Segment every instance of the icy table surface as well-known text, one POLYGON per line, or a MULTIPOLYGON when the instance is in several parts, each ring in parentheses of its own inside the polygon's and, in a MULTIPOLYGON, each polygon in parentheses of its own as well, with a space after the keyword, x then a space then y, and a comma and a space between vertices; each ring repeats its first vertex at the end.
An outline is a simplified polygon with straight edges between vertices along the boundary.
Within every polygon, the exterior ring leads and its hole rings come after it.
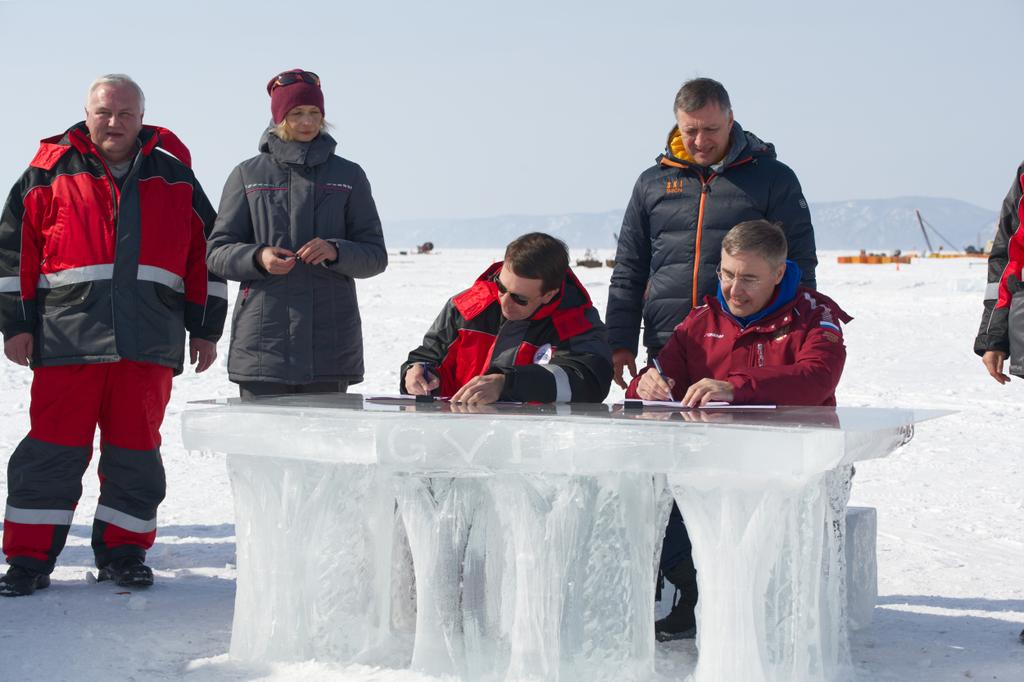
POLYGON ((884 456, 912 438, 914 423, 948 414, 938 410, 843 407, 784 407, 750 410, 632 411, 601 404, 499 405, 473 408, 441 402, 429 403, 382 404, 366 401, 358 393, 271 397, 246 403, 234 398, 195 404, 183 417, 186 448, 323 461, 375 464, 388 468, 427 475, 477 475, 485 473, 520 473, 691 472, 698 470, 778 476, 801 476, 868 458, 884 456))

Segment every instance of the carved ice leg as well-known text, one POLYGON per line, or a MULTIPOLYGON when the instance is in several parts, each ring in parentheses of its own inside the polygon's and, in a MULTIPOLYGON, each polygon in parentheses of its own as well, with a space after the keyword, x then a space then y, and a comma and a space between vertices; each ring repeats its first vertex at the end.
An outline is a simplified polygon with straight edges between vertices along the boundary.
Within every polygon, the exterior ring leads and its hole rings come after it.
POLYGON ((409 540, 415 569, 416 597, 416 635, 411 668, 434 675, 453 674, 464 675, 466 671, 463 638, 462 593, 463 561, 469 534, 469 526, 473 508, 478 497, 473 479, 424 478, 407 477, 399 480, 397 498, 409 540))
POLYGON ((413 558, 406 529, 396 504, 395 530, 392 548, 391 611, 391 625, 393 630, 414 633, 415 629, 416 611, 415 580, 413 558))
POLYGON ((656 570, 651 562, 659 556, 664 526, 671 504, 664 477, 647 474, 609 474, 592 479, 596 487, 586 514, 590 521, 581 526, 576 551, 569 564, 568 596, 563 620, 562 661, 573 672, 562 679, 599 680, 648 680, 654 675, 654 598, 656 570))
POLYGON ((839 470, 813 478, 802 486, 777 483, 775 488, 729 487, 727 483, 708 489, 692 489, 684 478, 670 480, 693 543, 700 593, 698 612, 698 664, 693 676, 696 681, 734 679, 751 681, 826 680, 845 679, 850 675, 841 543, 843 530, 842 518, 849 489, 847 474, 839 470))
MULTIPOLYGON (((507 635, 509 628, 511 609, 509 605, 514 594, 514 573, 508 568, 514 563, 514 553, 505 538, 495 510, 496 499, 482 491, 470 522, 463 565, 462 595, 461 599, 466 680, 484 680, 499 679, 508 666, 511 653, 507 635)), ((487 482, 478 480, 477 484, 487 487, 487 482)))
POLYGON ((507 557, 501 577, 488 573, 489 605, 500 610, 500 617, 488 620, 496 653, 493 674, 497 679, 592 680, 647 680, 653 673, 654 574, 651 562, 663 534, 656 522, 664 505, 665 478, 642 474, 591 476, 498 476, 487 481, 495 506, 488 536, 504 538, 505 550, 492 549, 488 555, 507 557), (512 598, 493 599, 495 586, 512 598))
POLYGON ((581 527, 589 518, 596 490, 593 480, 569 476, 522 476, 511 475, 492 478, 489 484, 496 505, 495 512, 507 542, 512 546, 514 561, 508 569, 514 576, 514 596, 511 605, 511 617, 507 619, 509 651, 509 664, 504 679, 532 679, 559 680, 561 665, 561 629, 570 562, 576 554, 581 532, 586 533, 581 527))
POLYGON ((266 661, 283 661, 317 659, 336 662, 372 661, 372 648, 387 638, 390 607, 390 564, 394 503, 374 466, 319 463, 232 454, 226 459, 235 500, 238 575, 231 647, 232 658, 266 661))
POLYGON ((785 520, 786 530, 781 549, 774 565, 766 599, 768 606, 765 625, 767 658, 775 679, 800 679, 831 680, 844 679, 849 676, 849 648, 846 622, 842 539, 844 531, 843 512, 849 489, 847 469, 827 473, 813 478, 796 497, 792 515, 785 520))
POLYGON ((849 641, 849 618, 847 602, 846 511, 852 487, 853 466, 843 466, 826 473, 823 480, 824 490, 828 503, 826 507, 826 539, 822 564, 822 665, 826 679, 838 679, 843 676, 849 676, 852 665, 849 641))
MULTIPOLYGON (((771 572, 787 527, 796 527, 792 520, 796 510, 793 498, 800 490, 773 490, 757 488, 730 488, 725 484, 708 489, 690 488, 685 476, 670 475, 669 480, 686 524, 693 546, 693 558, 698 570, 699 599, 697 644, 699 651, 698 662, 692 678, 698 682, 741 680, 745 682, 765 682, 777 680, 765 650, 766 593, 771 572)), ((819 529, 817 547, 821 546, 821 533, 819 529)))

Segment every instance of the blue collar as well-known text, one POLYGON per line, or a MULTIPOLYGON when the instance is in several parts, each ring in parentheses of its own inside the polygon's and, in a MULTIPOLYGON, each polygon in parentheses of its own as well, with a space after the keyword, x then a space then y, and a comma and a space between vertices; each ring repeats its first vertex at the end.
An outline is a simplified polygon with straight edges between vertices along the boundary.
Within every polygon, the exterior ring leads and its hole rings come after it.
POLYGON ((717 299, 723 311, 730 317, 739 323, 741 328, 745 328, 751 324, 767 317, 792 301, 795 297, 802 275, 800 268, 795 262, 787 259, 785 272, 781 282, 777 286, 772 298, 766 307, 754 314, 744 317, 737 317, 731 313, 722 292, 720 282, 717 289, 717 299))

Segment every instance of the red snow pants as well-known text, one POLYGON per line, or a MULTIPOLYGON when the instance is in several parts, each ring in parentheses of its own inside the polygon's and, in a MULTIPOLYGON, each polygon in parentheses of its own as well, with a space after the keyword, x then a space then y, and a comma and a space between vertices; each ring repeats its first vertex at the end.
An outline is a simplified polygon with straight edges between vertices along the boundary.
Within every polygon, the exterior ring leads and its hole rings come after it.
POLYGON ((100 427, 101 454, 99 463, 100 493, 92 530, 92 542, 97 568, 124 556, 144 557, 156 538, 156 509, 165 496, 166 481, 159 449, 161 441, 159 431, 171 392, 172 368, 124 360, 114 363, 74 365, 35 368, 32 386, 30 411, 31 429, 12 454, 8 466, 8 493, 1 546, 9 564, 50 573, 65 543, 82 488, 82 478, 90 462, 96 425, 100 427))

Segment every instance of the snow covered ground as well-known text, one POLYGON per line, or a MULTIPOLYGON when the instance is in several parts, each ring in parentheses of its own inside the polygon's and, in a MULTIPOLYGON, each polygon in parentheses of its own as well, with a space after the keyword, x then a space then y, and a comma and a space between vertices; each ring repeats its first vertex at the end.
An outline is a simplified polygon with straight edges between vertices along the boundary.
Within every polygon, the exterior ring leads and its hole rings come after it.
MULTIPOLYGON (((1017 641, 1024 614, 1024 379, 1002 387, 987 376, 971 347, 979 319, 985 276, 981 260, 919 261, 901 266, 836 265, 835 254, 821 253, 818 285, 857 319, 845 329, 849 358, 838 396, 840 405, 926 407, 957 409, 956 415, 919 425, 914 441, 891 458, 859 464, 851 504, 878 508, 879 602, 873 627, 853 635, 853 658, 860 680, 1024 680, 1024 646, 1017 641)), ((29 598, 0 600, 0 680, 321 680, 410 681, 434 679, 397 669, 332 666, 317 662, 244 666, 227 660, 235 584, 233 506, 223 458, 182 449, 179 418, 190 400, 237 395, 225 372, 226 338, 216 367, 201 376, 187 372, 177 380, 163 429, 169 495, 160 510, 160 534, 148 560, 158 575, 155 587, 133 593, 94 580, 88 529, 98 493, 94 464, 86 479, 86 491, 51 588, 29 598)), ((448 251, 430 256, 393 256, 386 274, 359 284, 365 334, 367 381, 356 390, 394 393, 399 365, 450 294, 468 285, 502 250, 448 251)), ((4 461, 27 430, 30 372, 6 362, 0 366, 0 449, 4 461)), ((658 646, 658 679, 669 679, 692 667, 696 653, 691 641, 658 646)), ((577 271, 603 313, 610 268, 577 271)), ((6 491, 5 465, 0 472, 0 489, 6 491)), ((616 388, 608 400, 622 397, 616 388)))

